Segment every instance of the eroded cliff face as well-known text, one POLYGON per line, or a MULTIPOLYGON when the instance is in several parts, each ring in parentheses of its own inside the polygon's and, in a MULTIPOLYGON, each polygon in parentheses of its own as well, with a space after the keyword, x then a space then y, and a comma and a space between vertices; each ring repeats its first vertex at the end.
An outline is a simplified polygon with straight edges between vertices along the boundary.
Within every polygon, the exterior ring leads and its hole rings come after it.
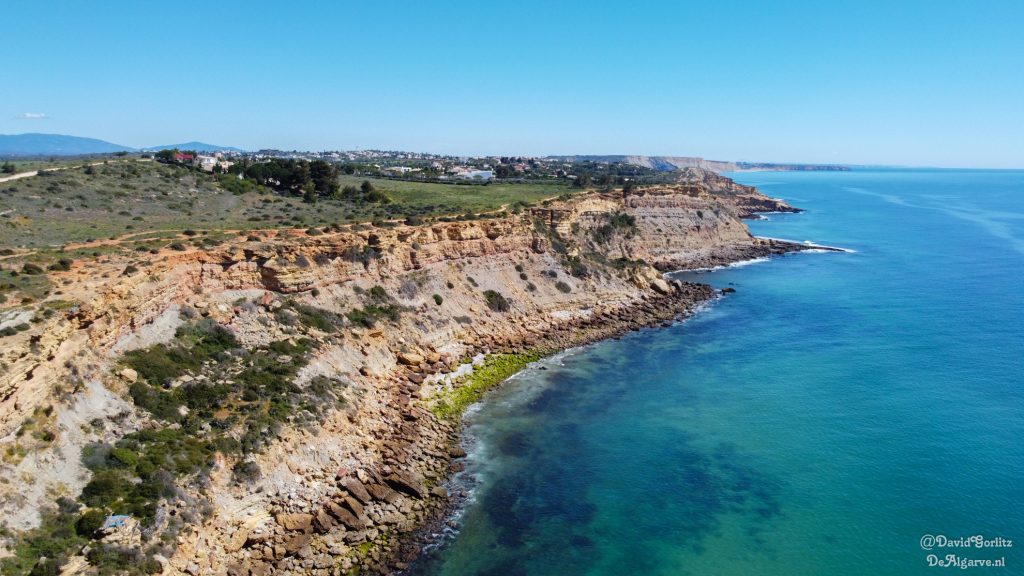
MULTIPOLYGON (((0 377, 0 447, 8 455, 0 468, 0 513, 10 528, 23 531, 39 522, 39 510, 59 494, 77 495, 90 475, 80 464, 82 447, 91 442, 113 442, 129 431, 159 426, 149 414, 133 405, 125 390, 138 376, 117 363, 124 352, 171 340, 185 310, 216 321, 249 347, 307 336, 317 345, 295 380, 301 386, 323 375, 334 382, 345 407, 331 410, 315 427, 286 426, 253 460, 261 473, 242 484, 232 477, 232 458, 220 455, 204 482, 182 486, 189 496, 165 503, 161 518, 186 516, 195 502, 208 502, 208 511, 174 536, 173 556, 157 555, 165 573, 326 573, 358 567, 381 571, 401 568, 404 554, 395 544, 445 504, 442 480, 458 462, 457 425, 430 411, 430 398, 446 391, 464 359, 495 353, 559 348, 607 336, 621 330, 670 319, 713 295, 709 288, 666 281, 654 268, 696 267, 785 249, 752 237, 740 219, 753 206, 783 207, 747 188, 711 179, 643 190, 628 196, 590 193, 523 213, 476 221, 348 230, 313 237, 294 231, 268 233, 258 241, 236 240, 209 251, 161 252, 137 272, 125 274, 125 257, 110 257, 60 273, 68 306, 22 335, 4 341, 4 370, 0 377), (332 332, 284 321, 281 310, 295 303, 343 316, 365 305, 366 291, 377 285, 404 311, 398 319, 366 327, 352 322, 332 332), (487 290, 503 296, 508 310, 488 306, 487 290), (24 434, 27 420, 50 434, 24 434)), ((136 542, 130 533, 112 533, 105 542, 136 542)), ((209 377, 198 369, 189 382, 209 377)))

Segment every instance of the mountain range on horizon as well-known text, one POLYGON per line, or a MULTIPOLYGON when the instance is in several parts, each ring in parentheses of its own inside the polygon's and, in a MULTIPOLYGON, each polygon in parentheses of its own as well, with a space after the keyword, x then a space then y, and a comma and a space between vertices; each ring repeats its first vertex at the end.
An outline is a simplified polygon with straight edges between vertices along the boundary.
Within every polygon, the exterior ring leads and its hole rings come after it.
POLYGON ((197 141, 192 141, 184 143, 136 148, 113 143, 99 139, 67 135, 35 133, 8 135, 0 134, 0 156, 71 156, 123 152, 154 151, 177 148, 205 152, 225 151, 244 152, 240 148, 210 144, 197 141))

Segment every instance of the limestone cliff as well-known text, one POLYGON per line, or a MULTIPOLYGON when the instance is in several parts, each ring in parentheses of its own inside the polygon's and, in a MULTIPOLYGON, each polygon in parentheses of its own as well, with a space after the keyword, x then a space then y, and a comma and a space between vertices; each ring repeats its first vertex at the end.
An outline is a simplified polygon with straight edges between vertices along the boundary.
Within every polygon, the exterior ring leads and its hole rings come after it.
MULTIPOLYGON (((413 530, 442 505, 447 496, 440 484, 457 457, 457 425, 430 412, 429 397, 451 387, 451 376, 465 359, 487 354, 564 347, 673 317, 712 295, 709 288, 667 281, 655 269, 698 267, 792 248, 753 238, 740 219, 758 208, 789 208, 720 176, 693 171, 685 182, 619 194, 586 193, 524 212, 471 221, 355 228, 313 236, 297 231, 268 232, 256 240, 240 238, 208 251, 162 251, 134 273, 125 269, 129 256, 105 257, 58 274, 68 305, 22 334, 4 340, 4 367, 0 379, 0 448, 8 454, 0 468, 0 511, 10 529, 30 529, 56 494, 76 495, 90 476, 80 464, 82 447, 91 442, 111 442, 127 432, 159 426, 151 416, 133 405, 125 390, 139 375, 118 365, 122 353, 172 339, 185 314, 213 319, 249 348, 305 336, 317 344, 295 380, 303 385, 323 376, 336 383, 345 408, 330 410, 315 427, 286 427, 253 459, 261 474, 244 485, 232 479, 230 458, 219 454, 205 480, 181 485, 182 497, 164 502, 160 518, 186 516, 195 502, 206 502, 207 513, 175 536, 169 557, 157 553, 164 573, 325 573, 357 567, 383 571, 402 567, 395 538, 413 530), (364 305, 370 288, 379 287, 403 313, 400 317, 368 327, 342 318, 364 305), (339 319, 345 326, 331 331, 288 321, 288 306, 308 306, 339 319), (23 433, 29 420, 49 431, 37 437, 23 433)), ((188 374, 188 382, 203 382, 212 366, 188 374)), ((132 535, 110 534, 111 543, 132 535)))

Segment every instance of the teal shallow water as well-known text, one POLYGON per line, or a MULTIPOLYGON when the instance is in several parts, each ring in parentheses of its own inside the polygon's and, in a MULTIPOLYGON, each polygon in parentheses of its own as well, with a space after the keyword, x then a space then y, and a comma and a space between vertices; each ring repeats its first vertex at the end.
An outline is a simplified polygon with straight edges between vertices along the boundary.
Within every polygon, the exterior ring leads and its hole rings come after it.
POLYGON ((768 574, 934 574, 919 543, 923 534, 1013 538, 1014 548, 943 550, 967 558, 1005 558, 1006 568, 973 568, 971 573, 1024 575, 1024 171, 857 171, 845 173, 748 173, 735 176, 808 211, 751 223, 755 234, 848 247, 857 252, 845 254, 803 254, 689 277, 738 290, 684 323, 575 350, 522 372, 486 399, 468 415, 469 468, 457 481, 471 485, 473 496, 461 515, 459 532, 416 569, 419 573, 443 575, 768 574))

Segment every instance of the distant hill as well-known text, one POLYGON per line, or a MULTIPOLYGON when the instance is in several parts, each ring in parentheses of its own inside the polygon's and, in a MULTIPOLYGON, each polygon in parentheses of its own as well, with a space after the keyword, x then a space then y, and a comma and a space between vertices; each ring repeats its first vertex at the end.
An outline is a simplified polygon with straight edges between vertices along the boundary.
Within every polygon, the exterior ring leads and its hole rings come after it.
POLYGON ((55 134, 28 133, 15 135, 0 135, 0 156, 56 156, 98 154, 128 151, 133 151, 132 148, 97 139, 55 134))
POLYGON ((718 172, 735 170, 737 164, 730 162, 707 160, 697 157, 651 156, 623 155, 580 155, 578 156, 552 156, 551 159, 569 162, 582 162, 586 161, 611 163, 618 162, 640 166, 659 171, 672 171, 687 167, 696 167, 718 172))
POLYGON ((715 172, 756 171, 764 170, 779 171, 847 171, 851 168, 844 165, 822 164, 764 163, 738 162, 707 160, 697 157, 653 156, 621 155, 582 155, 580 156, 553 156, 549 159, 570 162, 582 162, 586 161, 611 163, 618 162, 640 166, 663 172, 669 172, 689 167, 701 168, 715 172))
POLYGON ((235 147, 214 145, 195 141, 178 144, 148 147, 143 150, 156 151, 168 149, 191 150, 199 152, 215 152, 220 151, 243 152, 245 151, 235 147))
MULTIPOLYGON (((0 135, 0 156, 69 156, 139 151, 139 149, 112 143, 98 139, 56 134, 27 133, 14 135, 0 135)), ((179 144, 149 147, 141 150, 154 151, 170 149, 194 150, 200 152, 211 152, 222 151, 245 152, 239 148, 209 144, 201 142, 194 141, 179 144)))

